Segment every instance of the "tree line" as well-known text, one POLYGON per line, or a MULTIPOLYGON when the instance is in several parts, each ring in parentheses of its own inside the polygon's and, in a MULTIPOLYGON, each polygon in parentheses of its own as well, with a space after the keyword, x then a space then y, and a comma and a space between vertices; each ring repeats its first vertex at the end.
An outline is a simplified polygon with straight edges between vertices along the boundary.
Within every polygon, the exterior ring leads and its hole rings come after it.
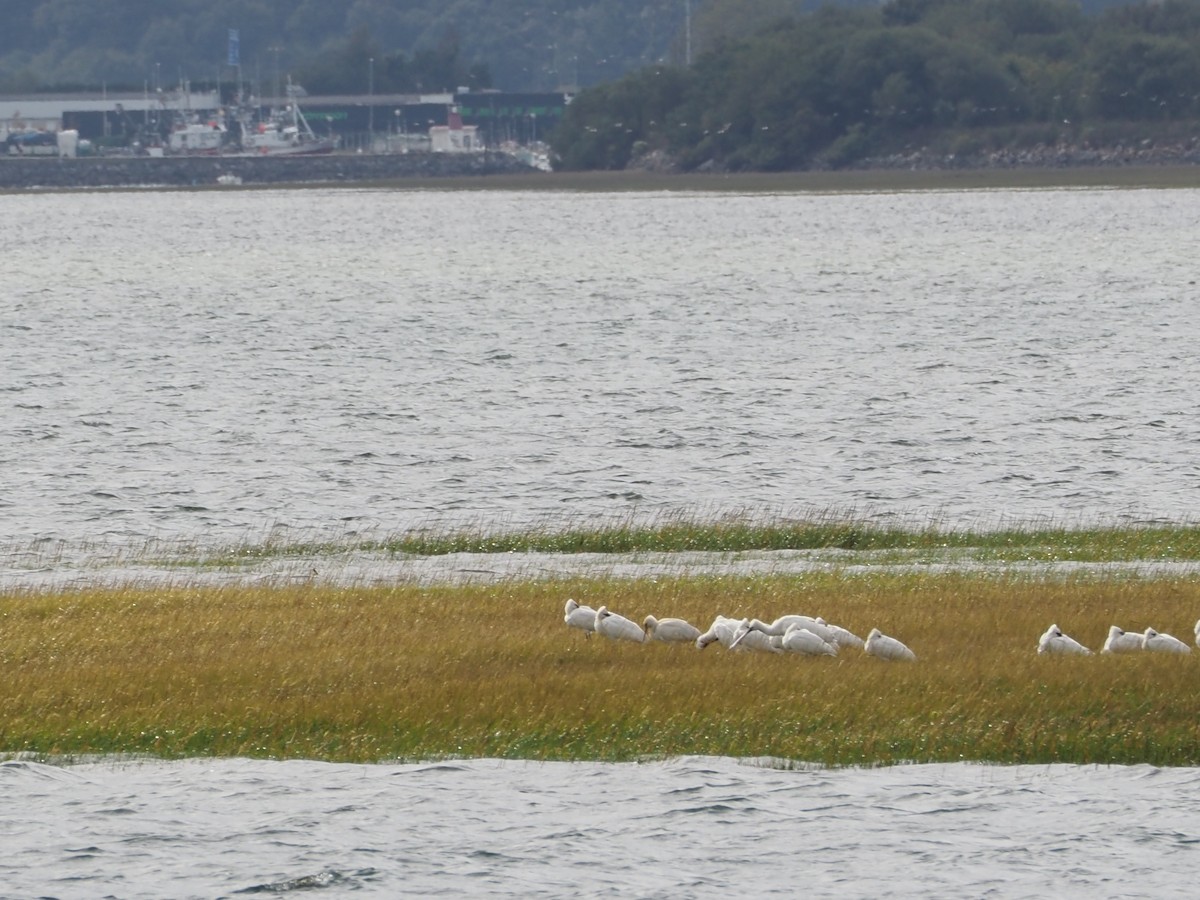
POLYGON ((648 64, 670 59, 686 11, 684 0, 399 0, 136 0, 0 0, 0 93, 19 93, 67 87, 169 88, 185 80, 197 85, 231 80, 226 40, 230 29, 238 30, 241 77, 265 85, 290 75, 312 93, 366 92, 373 75, 380 86, 443 92, 474 81, 513 91, 547 91, 608 81, 648 64))
MULTIPOLYGON (((898 152, 936 140, 951 149, 1003 146, 1014 141, 1104 135, 1106 127, 1131 123, 1147 134, 1200 119, 1200 0, 1160 0, 1087 12, 1073 0, 894 0, 874 7, 824 7, 764 24, 758 31, 736 37, 721 33, 709 39, 690 65, 653 65, 579 93, 552 139, 562 169, 620 169, 656 150, 683 169, 774 170, 843 166, 869 156, 898 152)), ((735 17, 746 0, 714 0, 707 13, 735 17)))

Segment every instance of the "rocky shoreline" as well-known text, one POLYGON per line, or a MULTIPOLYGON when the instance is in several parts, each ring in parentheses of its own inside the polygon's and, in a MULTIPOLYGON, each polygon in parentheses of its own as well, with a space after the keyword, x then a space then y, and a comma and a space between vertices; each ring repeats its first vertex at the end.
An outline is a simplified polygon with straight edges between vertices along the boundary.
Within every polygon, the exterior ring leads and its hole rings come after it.
MULTIPOLYGON (((1179 141, 1158 141, 1147 139, 1135 142, 1098 146, 1088 143, 1040 143, 1025 147, 981 150, 964 153, 947 152, 927 147, 903 152, 863 158, 837 166, 818 160, 802 171, 815 172, 914 171, 981 171, 1085 168, 1158 167, 1200 165, 1200 137, 1179 141)), ((629 162, 627 170, 663 174, 678 174, 683 171, 672 154, 659 150, 645 153, 629 162)), ((713 160, 694 170, 706 174, 728 174, 727 170, 713 160)))
POLYGON ((912 170, 1054 168, 1200 165, 1200 138, 1180 142, 1158 143, 1148 139, 1136 144, 1117 144, 1105 147, 1071 143, 1039 144, 1030 147, 993 150, 964 154, 932 152, 926 149, 865 159, 849 167, 855 169, 895 170, 899 169, 912 170))
POLYGON ((0 158, 0 190, 106 188, 145 186, 184 187, 217 186, 223 183, 258 185, 312 183, 350 183, 401 179, 445 178, 538 172, 509 154, 487 152, 476 154, 417 153, 382 155, 338 154, 282 157, 228 156, 196 157, 97 157, 75 158, 37 157, 0 158))

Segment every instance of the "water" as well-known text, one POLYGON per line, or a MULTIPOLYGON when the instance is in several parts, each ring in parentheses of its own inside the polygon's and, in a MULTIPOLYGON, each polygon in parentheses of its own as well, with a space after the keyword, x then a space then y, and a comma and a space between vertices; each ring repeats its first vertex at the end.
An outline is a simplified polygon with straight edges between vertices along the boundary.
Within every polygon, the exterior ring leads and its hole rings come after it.
POLYGON ((1001 520, 1187 519, 1200 499, 1194 265, 1195 191, 1070 191, 756 196, 315 191, 8 196, 0 252, 5 291, 0 303, 0 462, 0 544, 141 545, 159 539, 215 544, 274 539, 340 539, 464 521, 489 527, 739 511, 787 515, 834 508, 879 517, 975 524, 1001 520))
POLYGON ((64 769, 17 761, 0 765, 0 833, 5 837, 0 876, 4 897, 200 898, 320 893, 332 896, 632 896, 650 898, 750 896, 873 897, 1193 897, 1200 771, 1192 769, 931 765, 869 770, 780 770, 767 764, 708 758, 688 758, 637 765, 473 761, 367 766, 234 760, 79 765, 64 769))
MULTIPOLYGON (((7 197, 0 241, 0 426, 2 587, 104 579, 153 549, 180 543, 196 554, 233 542, 367 537, 464 522, 490 527, 735 512, 788 515, 833 508, 884 519, 957 523, 1186 520, 1197 503, 1195 191, 1056 191, 777 196, 310 191, 85 194, 7 197)), ((1180 896, 1193 893, 1196 769, 922 766, 873 771, 788 771, 727 760, 681 760, 621 766, 466 761, 443 765, 348 766, 232 760, 126 763, 110 761, 59 768, 24 761, 0 765, 0 896, 206 897, 321 890, 328 894, 717 896, 731 893, 837 896, 1180 896)), ((508 560, 457 559, 418 576, 513 573, 508 560)), ((554 569, 550 559, 523 559, 518 574, 554 569)))

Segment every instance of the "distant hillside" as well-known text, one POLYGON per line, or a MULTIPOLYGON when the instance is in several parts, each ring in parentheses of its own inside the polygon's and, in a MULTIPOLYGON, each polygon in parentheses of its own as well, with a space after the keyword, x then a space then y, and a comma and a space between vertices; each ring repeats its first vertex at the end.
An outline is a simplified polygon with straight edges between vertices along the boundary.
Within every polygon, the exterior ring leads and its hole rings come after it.
MULTIPOLYGON (((672 58, 685 18, 685 0, 407 0, 252 0, 39 0, 0 0, 0 93, 67 85, 173 86, 183 77, 197 83, 231 79, 227 40, 229 29, 237 29, 243 78, 270 86, 276 75, 331 79, 366 92, 372 73, 378 90, 415 69, 431 80, 486 74, 495 86, 510 90, 549 90, 612 80, 637 67, 672 58), (453 65, 445 66, 447 52, 453 52, 453 65), (376 59, 373 74, 367 60, 376 59)), ((431 83, 420 87, 432 91, 456 88, 454 83, 431 83)))
MULTIPOLYGON (((1170 155, 1190 154, 1200 143, 1200 0, 1156 0, 1086 14, 1073 0, 894 0, 880 7, 828 8, 777 22, 743 38, 715 40, 688 66, 653 66, 578 94, 552 140, 562 168, 611 169, 644 166, 725 170, 784 170, 854 166, 868 159, 927 160, 931 153, 945 159, 1015 158, 1012 151, 1051 147, 1036 158, 1055 159, 1058 147, 1071 158, 1093 158, 1095 151, 1171 143, 1170 155)), ((712 0, 726 8, 736 10, 738 0, 712 0)))
MULTIPOLYGON (((456 0, 352 0, 346 3, 311 0, 0 0, 0 93, 63 86, 169 87, 186 78, 198 84, 229 80, 227 35, 237 29, 243 78, 265 88, 291 73, 313 91, 367 90, 371 79, 376 89, 452 90, 456 79, 520 92, 600 84, 656 62, 682 62, 690 49, 694 55, 750 33, 771 22, 815 8, 814 0, 456 0)), ((1087 0, 1085 10, 1111 4, 1106 0, 1087 0)))

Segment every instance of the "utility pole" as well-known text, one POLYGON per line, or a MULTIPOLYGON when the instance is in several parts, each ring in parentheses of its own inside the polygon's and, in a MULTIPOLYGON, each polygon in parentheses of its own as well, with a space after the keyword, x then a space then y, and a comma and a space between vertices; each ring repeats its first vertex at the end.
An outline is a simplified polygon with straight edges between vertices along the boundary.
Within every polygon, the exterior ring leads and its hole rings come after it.
POLYGON ((279 54, 281 49, 279 45, 274 45, 268 49, 274 54, 274 75, 273 98, 273 105, 279 105, 280 89, 280 81, 279 54))
POLYGON ((368 130, 369 134, 369 139, 368 152, 373 152, 374 142, 374 116, 373 83, 374 57, 369 57, 369 79, 368 90, 369 104, 368 108, 369 124, 368 130))
POLYGON ((685 64, 690 67, 692 60, 691 9, 691 0, 685 0, 685 64))

